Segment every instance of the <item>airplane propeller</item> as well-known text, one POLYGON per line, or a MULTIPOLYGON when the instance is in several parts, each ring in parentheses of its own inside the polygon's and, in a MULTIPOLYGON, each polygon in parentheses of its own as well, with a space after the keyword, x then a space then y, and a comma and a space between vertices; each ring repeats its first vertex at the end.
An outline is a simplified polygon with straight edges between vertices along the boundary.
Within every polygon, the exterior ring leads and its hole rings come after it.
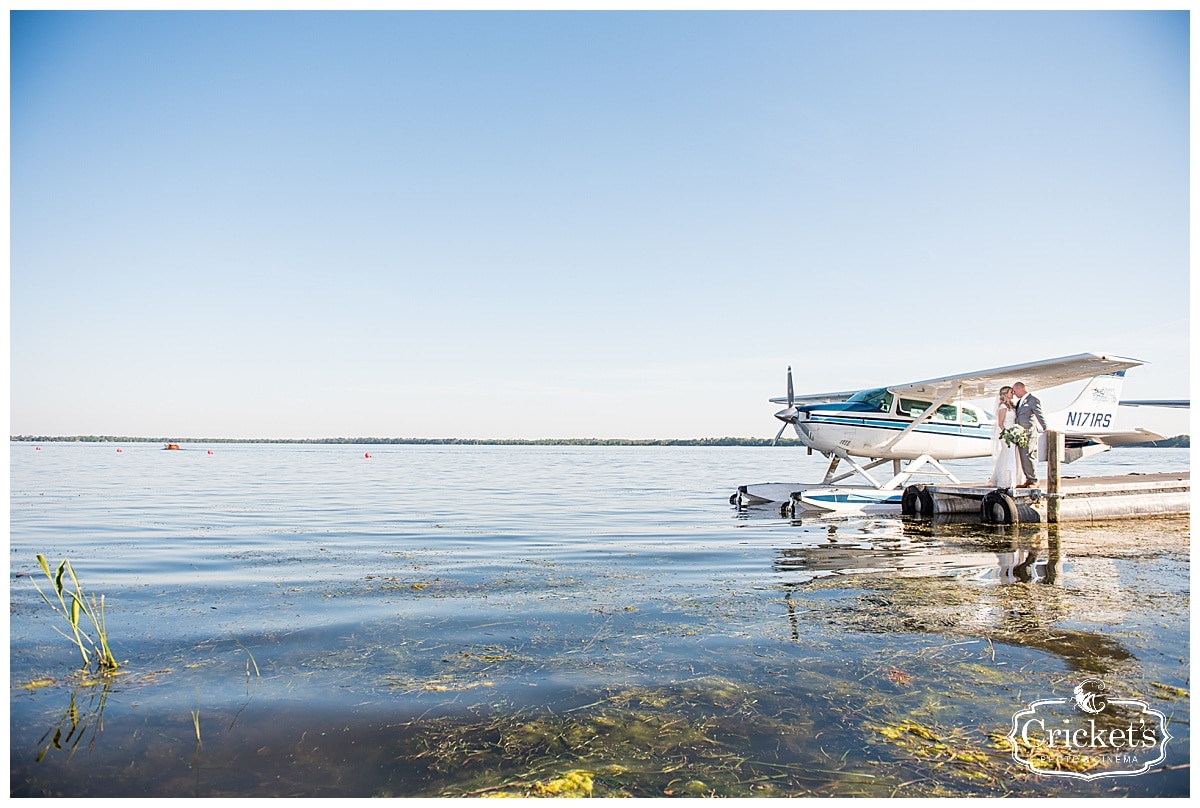
POLYGON ((775 413, 775 417, 784 422, 771 444, 775 445, 790 423, 796 432, 797 438, 802 439, 798 424, 799 414, 794 405, 794 391, 791 365, 787 371, 787 397, 788 405, 787 409, 775 413))

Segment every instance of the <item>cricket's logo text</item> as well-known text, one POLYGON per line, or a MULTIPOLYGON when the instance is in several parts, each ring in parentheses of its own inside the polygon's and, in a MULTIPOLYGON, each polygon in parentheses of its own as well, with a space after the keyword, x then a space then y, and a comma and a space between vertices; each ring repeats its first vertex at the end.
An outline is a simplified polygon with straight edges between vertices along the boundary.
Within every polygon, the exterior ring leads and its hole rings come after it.
POLYGON ((1164 761, 1167 741, 1172 737, 1167 730, 1166 717, 1140 700, 1116 698, 1110 696, 1104 683, 1097 679, 1086 679, 1075 687, 1071 698, 1037 700, 1015 714, 1008 737, 1015 760, 1036 774, 1093 780, 1104 777, 1141 775, 1164 761))

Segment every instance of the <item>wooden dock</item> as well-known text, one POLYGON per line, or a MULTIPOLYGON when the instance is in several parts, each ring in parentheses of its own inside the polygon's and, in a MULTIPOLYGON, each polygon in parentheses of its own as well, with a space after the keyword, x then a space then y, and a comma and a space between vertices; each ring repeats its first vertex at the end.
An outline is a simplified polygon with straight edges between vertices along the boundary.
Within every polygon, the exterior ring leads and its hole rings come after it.
POLYGON ((911 485, 904 490, 903 511, 904 515, 929 516, 944 514, 977 514, 984 523, 999 524, 1073 521, 1092 521, 1153 516, 1186 515, 1190 513, 1190 472, 1116 475, 1115 476, 1058 478, 1057 493, 1047 489, 1000 489, 979 484, 911 485))

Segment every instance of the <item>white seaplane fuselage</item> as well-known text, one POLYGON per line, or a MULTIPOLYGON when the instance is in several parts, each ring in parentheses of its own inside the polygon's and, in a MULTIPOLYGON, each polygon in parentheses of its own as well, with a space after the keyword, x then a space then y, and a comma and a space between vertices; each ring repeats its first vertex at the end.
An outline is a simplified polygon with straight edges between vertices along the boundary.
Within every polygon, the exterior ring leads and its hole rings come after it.
POLYGON ((779 415, 790 420, 803 444, 826 455, 845 458, 885 458, 893 462, 895 474, 888 482, 877 482, 864 468, 856 467, 872 484, 838 483, 855 472, 833 477, 834 464, 822 482, 806 484, 768 483, 740 487, 731 500, 742 507, 779 501, 804 510, 831 513, 899 513, 905 483, 926 466, 926 473, 952 477, 935 461, 990 456, 993 425, 986 412, 958 403, 943 403, 927 418, 913 425, 935 403, 928 400, 898 396, 885 388, 860 391, 844 401, 795 406, 779 415), (900 462, 917 461, 902 475, 900 462))
POLYGON ((932 402, 900 397, 883 388, 859 392, 844 402, 796 406, 798 417, 795 425, 805 444, 822 453, 842 452, 859 457, 886 457, 890 459, 911 460, 927 455, 939 459, 962 459, 991 455, 992 422, 985 412, 955 403, 943 404, 925 421, 912 428, 914 420, 930 408, 932 402))

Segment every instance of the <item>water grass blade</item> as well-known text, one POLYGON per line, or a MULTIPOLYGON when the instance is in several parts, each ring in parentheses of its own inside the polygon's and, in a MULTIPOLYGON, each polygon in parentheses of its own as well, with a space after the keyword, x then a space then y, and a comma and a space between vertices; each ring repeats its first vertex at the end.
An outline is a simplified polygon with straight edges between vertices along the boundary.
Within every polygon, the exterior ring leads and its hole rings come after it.
POLYGON ((53 574, 44 555, 39 553, 36 557, 41 570, 54 587, 57 604, 40 588, 35 580, 31 579, 35 588, 44 601, 70 625, 73 633, 69 636, 55 625, 55 630, 72 640, 80 651, 83 661, 83 667, 86 671, 94 656, 99 671, 107 673, 115 671, 119 666, 109 647, 103 611, 103 595, 98 607, 93 596, 90 609, 88 601, 70 562, 64 557, 53 574), (85 616, 97 635, 95 640, 80 623, 85 616), (68 577, 75 591, 65 589, 64 580, 68 577), (67 604, 67 596, 71 602, 67 604))
MULTIPOLYGON (((251 653, 250 649, 241 642, 231 630, 231 636, 236 644, 246 652, 249 658, 249 662, 253 665, 255 674, 257 677, 261 678, 261 674, 252 653, 251 653)), ((249 665, 247 668, 247 676, 249 673, 249 665)))
POLYGON ((61 599, 63 589, 62 578, 67 565, 67 561, 65 558, 60 564, 54 577, 54 582, 56 591, 61 599))

